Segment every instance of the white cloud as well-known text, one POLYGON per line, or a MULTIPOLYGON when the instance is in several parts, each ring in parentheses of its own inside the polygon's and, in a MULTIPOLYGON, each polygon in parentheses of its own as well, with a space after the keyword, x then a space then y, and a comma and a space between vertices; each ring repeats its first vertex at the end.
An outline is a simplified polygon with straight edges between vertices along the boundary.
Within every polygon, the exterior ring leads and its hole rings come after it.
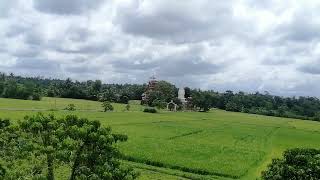
POLYGON ((25 75, 36 75, 63 78, 69 77, 82 80, 99 78, 105 82, 120 83, 142 83, 146 81, 147 77, 155 73, 158 77, 175 83, 179 85, 219 90, 268 91, 274 94, 287 95, 303 95, 320 96, 320 87, 318 83, 320 76, 320 36, 320 1, 311 1, 287 0, 283 1, 271 0, 264 0, 260 1, 248 0, 227 1, 211 0, 174 1, 164 0, 121 0, 117 1, 99 0, 90 1, 34 0, 25 0, 9 1, 5 0, 0 2, 0 70, 25 75))

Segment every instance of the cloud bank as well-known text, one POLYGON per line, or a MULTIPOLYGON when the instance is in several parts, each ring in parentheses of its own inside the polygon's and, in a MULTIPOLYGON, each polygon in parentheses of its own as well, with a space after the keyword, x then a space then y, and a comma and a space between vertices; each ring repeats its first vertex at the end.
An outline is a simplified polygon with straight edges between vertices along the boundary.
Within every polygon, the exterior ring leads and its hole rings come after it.
POLYGON ((189 86, 195 88, 212 89, 222 91, 229 89, 236 91, 268 91, 273 94, 288 96, 320 96, 320 56, 320 1, 312 1, 286 0, 282 1, 270 0, 257 1, 249 0, 232 0, 228 1, 208 0, 173 1, 163 0, 121 0, 117 1, 103 0, 15 0, 2 0, 0 4, 0 71, 11 72, 22 75, 63 78, 70 77, 77 80, 100 79, 107 83, 144 83, 153 73, 160 79, 168 80, 180 86, 189 86))

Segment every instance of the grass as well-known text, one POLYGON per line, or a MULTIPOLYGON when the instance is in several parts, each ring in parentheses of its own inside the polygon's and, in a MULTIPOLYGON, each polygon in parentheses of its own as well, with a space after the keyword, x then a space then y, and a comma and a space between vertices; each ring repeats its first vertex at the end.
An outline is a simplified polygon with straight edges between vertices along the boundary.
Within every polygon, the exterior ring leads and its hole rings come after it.
MULTIPOLYGON (((102 104, 101 102, 85 100, 77 99, 55 98, 45 97, 40 101, 17 100, 15 100, 4 98, 0 98, 0 109, 5 110, 33 110, 37 111, 50 110, 63 110, 70 104, 74 104, 77 110, 84 111, 103 111, 102 104)), ((139 101, 131 101, 129 102, 130 106, 130 111, 141 111, 143 107, 139 104, 139 101)), ((116 111, 120 112, 125 111, 125 104, 112 103, 116 111)))
POLYGON ((114 104, 115 112, 104 113, 99 102, 80 100, 52 98, 45 98, 40 102, 8 99, 0 99, 0 117, 15 120, 21 119, 26 115, 30 115, 41 109, 45 113, 53 113, 60 117, 69 114, 74 114, 91 119, 100 120, 104 126, 111 126, 115 132, 127 134, 130 139, 126 142, 118 145, 121 150, 129 160, 137 162, 134 167, 142 172, 141 179, 225 179, 257 179, 273 157, 280 157, 283 151, 289 148, 300 147, 307 147, 320 148, 320 123, 310 121, 237 113, 214 110, 208 113, 186 112, 161 112, 156 114, 142 113, 143 107, 136 102, 132 103, 130 112, 124 112, 125 104, 114 104), (46 111, 56 104, 57 109, 62 110, 69 103, 75 104, 78 110, 74 112, 62 111, 46 111))

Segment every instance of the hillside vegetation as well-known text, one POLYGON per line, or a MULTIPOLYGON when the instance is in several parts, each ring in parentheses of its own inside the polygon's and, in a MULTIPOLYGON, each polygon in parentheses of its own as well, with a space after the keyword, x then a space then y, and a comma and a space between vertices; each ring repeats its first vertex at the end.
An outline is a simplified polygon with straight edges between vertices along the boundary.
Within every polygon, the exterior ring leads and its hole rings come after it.
MULTIPOLYGON (((43 101, 30 101, 7 99, 0 99, 0 118, 9 118, 15 121, 22 120, 24 116, 34 114, 41 110, 45 114, 53 113, 59 117, 71 114, 94 120, 99 120, 103 126, 111 126, 115 132, 128 135, 128 141, 119 145, 120 150, 124 153, 124 163, 135 162, 134 167, 143 173, 140 178, 145 179, 155 178, 170 179, 178 179, 182 177, 196 179, 202 178, 211 179, 254 179, 259 177, 261 172, 274 157, 279 157, 285 149, 299 147, 320 148, 320 123, 312 121, 306 121, 294 119, 255 115, 217 110, 213 110, 207 113, 189 112, 162 112, 155 114, 141 112, 142 106, 132 103, 130 111, 124 111, 126 104, 113 104, 116 112, 102 112, 101 102, 56 98, 43 98, 43 101), (72 112, 63 110, 66 104, 74 103, 78 110, 72 112), (54 111, 48 111, 54 108, 59 109, 54 111)), ((62 170, 58 172, 69 172, 62 170)), ((59 174, 63 177, 63 173, 59 174)))
MULTIPOLYGON (((108 101, 118 103, 127 103, 131 100, 140 100, 142 94, 146 89, 146 85, 132 84, 104 84, 99 80, 92 81, 92 80, 80 82, 69 79, 64 80, 54 79, 47 79, 36 77, 24 77, 16 76, 12 74, 8 75, 0 73, 0 97, 20 99, 25 99, 40 100, 42 96, 66 98, 83 99, 98 101, 108 101)), ((207 111, 211 108, 217 108, 229 111, 271 116, 296 118, 309 120, 320 121, 320 100, 315 97, 284 97, 272 95, 267 92, 263 93, 255 92, 257 93, 234 92, 230 91, 222 92, 216 92, 213 90, 204 91, 199 89, 191 89, 185 86, 185 98, 189 99, 188 106, 191 110, 207 111)), ((173 101, 180 106, 181 102, 177 98, 178 89, 171 83, 164 81, 158 81, 156 87, 149 95, 148 102, 144 102, 150 106, 165 108, 167 102, 173 101)))

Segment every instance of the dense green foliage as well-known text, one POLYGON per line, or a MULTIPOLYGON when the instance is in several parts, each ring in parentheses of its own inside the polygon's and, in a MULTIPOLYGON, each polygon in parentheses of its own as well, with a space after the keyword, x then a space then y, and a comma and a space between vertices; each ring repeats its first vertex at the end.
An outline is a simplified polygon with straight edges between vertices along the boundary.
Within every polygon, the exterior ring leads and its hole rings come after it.
POLYGON ((142 102, 149 106, 162 108, 165 107, 166 103, 170 102, 172 100, 177 101, 178 89, 172 84, 168 82, 164 81, 158 81, 156 85, 154 90, 150 92, 148 96, 148 100, 146 102, 142 102))
POLYGON ((192 95, 192 104, 196 107, 200 109, 198 110, 205 112, 209 111, 213 104, 211 103, 213 103, 211 94, 207 92, 195 91, 194 91, 192 95))
POLYGON ((6 174, 6 170, 3 168, 1 164, 0 165, 0 178, 4 178, 5 174, 6 174))
POLYGON ((102 103, 102 106, 104 110, 104 112, 111 111, 115 110, 114 109, 114 108, 110 102, 108 101, 106 101, 102 103))
POLYGON ((267 180, 285 180, 292 179, 303 180, 320 179, 320 150, 312 149, 291 149, 293 150, 288 150, 284 152, 284 159, 274 159, 266 171, 262 172, 262 179, 267 180))
POLYGON ((99 121, 90 121, 73 115, 69 115, 64 118, 56 118, 52 115, 46 116, 39 114, 32 116, 27 116, 15 127, 11 127, 7 120, 2 122, 0 134, 1 139, 0 148, 2 158, 11 161, 6 161, 6 169, 8 173, 4 174, 4 179, 16 179, 30 177, 34 179, 42 179, 55 180, 54 170, 57 165, 65 164, 70 166, 70 180, 83 179, 90 179, 94 180, 99 179, 113 180, 132 179, 136 179, 136 174, 129 168, 122 166, 118 159, 121 155, 115 144, 119 141, 127 141, 127 136, 120 134, 112 134, 109 127, 102 127, 99 121), (25 164, 20 160, 27 160, 33 162, 26 165, 29 168, 21 167, 25 164), (15 172, 14 166, 19 167, 20 172, 15 172))
POLYGON ((157 113, 157 110, 156 109, 151 107, 148 107, 144 109, 143 112, 150 113, 157 113))
POLYGON ((134 85, 126 84, 122 85, 118 84, 103 84, 100 80, 92 81, 90 80, 85 82, 73 81, 69 78, 65 80, 53 79, 47 79, 39 77, 24 77, 11 75, 1 74, 0 79, 0 94, 2 94, 2 97, 7 97, 21 99, 37 99, 41 96, 38 95, 53 97, 57 97, 68 98, 107 101, 123 103, 127 103, 129 99, 130 100, 141 100, 141 95, 145 89, 145 85, 134 85))
POLYGON ((68 106, 64 109, 70 111, 75 111, 76 110, 76 106, 73 104, 68 104, 68 106))
POLYGON ((31 177, 38 178, 40 179, 41 177, 39 174, 41 167, 40 161, 44 158, 37 156, 33 156, 30 152, 33 148, 31 144, 33 143, 27 139, 26 135, 23 131, 19 131, 17 127, 12 126, 8 119, 3 119, 5 120, 0 119, 0 164, 2 164, 2 174, 1 172, 2 179, 18 179, 22 177, 27 179, 31 177), (24 166, 25 162, 28 162, 28 166, 24 166))
POLYGON ((8 98, 23 99, 28 100, 26 99, 35 100, 40 100, 41 98, 41 90, 42 90, 38 85, 31 81, 21 82, 20 82, 11 74, 10 76, 6 76, 5 74, 0 73, 0 97, 8 98))
POLYGON ((227 91, 224 93, 220 93, 212 91, 208 91, 192 90, 191 95, 195 106, 201 109, 205 110, 209 108, 213 107, 229 111, 264 115, 271 116, 286 117, 304 119, 308 119, 318 121, 320 120, 320 100, 315 97, 286 97, 274 96, 267 93, 263 94, 258 92, 251 94, 247 94, 242 92, 234 93, 231 91, 227 91))
MULTIPOLYGON (((5 139, 4 135, 7 130, 8 126, 10 126, 10 121, 7 119, 3 119, 5 120, 0 119, 0 153, 4 153, 3 149, 5 145, 5 143, 6 137, 5 139)), ((0 161, 0 178, 3 179, 6 173, 6 169, 3 167, 1 163, 4 163, 0 161)), ((3 155, 1 155, 0 154, 1 160, 3 155)))

